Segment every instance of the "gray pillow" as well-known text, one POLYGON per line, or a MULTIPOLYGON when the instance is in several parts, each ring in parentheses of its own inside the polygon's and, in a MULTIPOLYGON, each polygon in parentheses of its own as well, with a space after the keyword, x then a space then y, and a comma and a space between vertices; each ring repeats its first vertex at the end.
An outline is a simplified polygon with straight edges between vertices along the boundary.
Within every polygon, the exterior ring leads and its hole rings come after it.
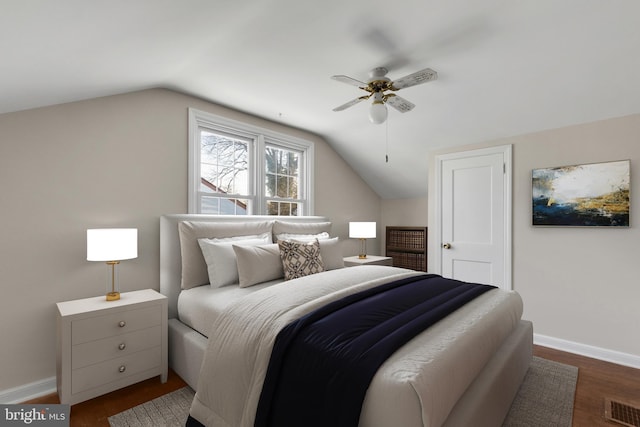
POLYGON ((273 221, 251 222, 211 222, 183 221, 178 224, 179 235, 181 250, 182 277, 181 284, 182 289, 189 289, 198 286, 208 284, 209 280, 206 263, 198 243, 198 239, 203 238, 225 238, 243 236, 256 236, 265 233, 271 233, 273 221))
POLYGON ((239 286, 242 288, 251 286, 268 281, 278 279, 284 277, 284 273, 278 244, 266 244, 268 245, 246 246, 233 245, 233 249, 236 255, 239 281, 239 286))

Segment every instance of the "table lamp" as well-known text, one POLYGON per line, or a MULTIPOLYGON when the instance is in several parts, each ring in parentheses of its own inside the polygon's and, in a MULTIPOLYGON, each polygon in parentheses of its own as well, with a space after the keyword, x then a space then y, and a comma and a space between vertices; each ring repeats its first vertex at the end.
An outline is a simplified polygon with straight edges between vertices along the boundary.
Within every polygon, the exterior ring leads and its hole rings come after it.
POLYGON ((361 243, 361 247, 359 255, 358 254, 359 259, 366 259, 366 238, 376 238, 376 222, 349 222, 349 238, 356 238, 360 239, 361 243))
POLYGON ((119 283, 116 267, 122 260, 132 259, 137 257, 137 229, 108 228, 106 229, 87 229, 87 261, 102 261, 106 262, 108 269, 106 301, 120 300, 119 283))

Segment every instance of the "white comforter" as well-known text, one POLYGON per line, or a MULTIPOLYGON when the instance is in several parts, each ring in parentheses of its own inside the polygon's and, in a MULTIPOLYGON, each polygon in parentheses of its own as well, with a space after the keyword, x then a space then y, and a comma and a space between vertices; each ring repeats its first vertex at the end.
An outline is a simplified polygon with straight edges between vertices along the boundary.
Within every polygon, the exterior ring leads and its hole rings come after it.
MULTIPOLYGON (((361 266, 331 271, 286 282, 253 293, 231 305, 212 325, 206 354, 202 366, 196 394, 189 413, 204 425, 212 427, 253 427, 255 414, 274 341, 280 329, 301 316, 329 302, 370 287, 420 273, 402 269, 378 266, 361 266)), ((371 383, 364 402, 359 426, 373 427, 404 426, 440 426, 446 419, 453 406, 504 339, 518 323, 522 313, 522 301, 517 293, 499 290, 495 290, 482 295, 416 337, 396 352, 382 366, 371 383)))

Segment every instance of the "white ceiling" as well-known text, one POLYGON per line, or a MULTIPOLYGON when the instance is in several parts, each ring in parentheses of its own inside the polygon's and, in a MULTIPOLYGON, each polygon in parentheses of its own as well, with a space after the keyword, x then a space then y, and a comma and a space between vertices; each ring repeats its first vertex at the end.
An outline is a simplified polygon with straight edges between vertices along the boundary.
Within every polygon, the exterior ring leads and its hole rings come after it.
POLYGON ((281 0, 0 0, 0 113, 155 87, 167 87, 321 135, 384 198, 418 197, 427 194, 427 151, 449 146, 472 143, 640 112, 640 3, 636 0, 325 0, 319 1, 281 0), (389 75, 393 80, 429 66, 439 72, 439 80, 402 90, 399 94, 418 106, 404 115, 390 108, 388 124, 375 125, 368 122, 366 101, 340 113, 331 109, 362 94, 357 88, 329 79, 338 73, 366 81, 370 68, 391 63, 389 75), (384 163, 387 143, 390 162, 384 163))

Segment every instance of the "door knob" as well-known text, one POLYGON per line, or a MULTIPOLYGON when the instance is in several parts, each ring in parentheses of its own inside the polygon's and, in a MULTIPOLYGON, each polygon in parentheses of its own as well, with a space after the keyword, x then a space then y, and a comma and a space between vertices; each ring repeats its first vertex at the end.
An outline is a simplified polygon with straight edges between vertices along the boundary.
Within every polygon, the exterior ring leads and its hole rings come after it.
POLYGON ((445 249, 451 249, 451 244, 449 243, 445 243, 441 246, 445 249))

